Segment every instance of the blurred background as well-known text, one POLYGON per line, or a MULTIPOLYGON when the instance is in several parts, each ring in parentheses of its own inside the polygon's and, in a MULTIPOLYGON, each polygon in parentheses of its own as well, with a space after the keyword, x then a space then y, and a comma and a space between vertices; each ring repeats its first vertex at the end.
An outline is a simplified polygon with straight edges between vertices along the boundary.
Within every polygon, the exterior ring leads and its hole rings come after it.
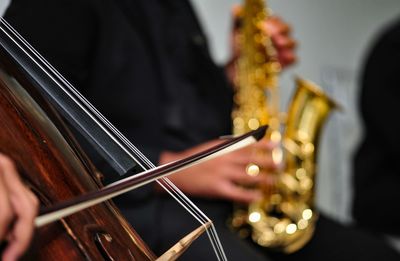
MULTIPOLYGON (((286 111, 288 102, 294 89, 294 79, 296 75, 313 81, 318 84, 343 107, 343 111, 333 113, 324 129, 319 149, 319 171, 317 179, 317 201, 321 210, 332 217, 344 222, 350 222, 351 186, 351 164, 353 153, 362 134, 362 129, 357 112, 358 84, 359 70, 363 62, 364 55, 381 28, 400 14, 400 0, 269 0, 268 4, 272 9, 274 13, 284 18, 292 27, 294 37, 298 42, 298 63, 285 71, 281 78, 282 110, 286 111)), ((224 64, 229 58, 229 35, 231 27, 231 9, 234 4, 240 4, 241 0, 191 0, 197 11, 198 15, 209 38, 212 53, 217 63, 224 64)), ((0 15, 8 5, 9 0, 0 0, 0 15)))

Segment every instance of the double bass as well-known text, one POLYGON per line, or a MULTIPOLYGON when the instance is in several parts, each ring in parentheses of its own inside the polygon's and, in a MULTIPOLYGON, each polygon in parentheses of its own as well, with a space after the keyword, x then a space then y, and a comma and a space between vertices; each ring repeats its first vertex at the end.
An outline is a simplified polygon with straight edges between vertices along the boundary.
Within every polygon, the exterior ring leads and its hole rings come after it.
MULTIPOLYGON (((114 127, 93 109, 94 114, 87 114, 88 107, 73 106, 76 99, 86 101, 72 88, 72 92, 65 92, 69 84, 21 37, 4 20, 0 20, 0 121, 2 126, 0 130, 0 152, 7 154, 14 160, 27 185, 38 197, 42 206, 50 206, 73 199, 80 195, 94 194, 103 188, 100 174, 82 150, 63 120, 68 119, 75 123, 85 136, 97 145, 102 154, 122 173, 136 172, 146 164, 144 157, 138 153, 114 127), (106 132, 103 124, 95 125, 99 120, 109 126, 106 132), (107 131, 115 131, 116 135, 107 136, 107 131), (135 154, 133 161, 129 152, 135 154), (121 143, 129 144, 124 148, 121 143)), ((94 204, 69 216, 65 216, 57 222, 50 223, 37 230, 31 248, 23 259, 34 260, 156 260, 156 256, 123 217, 111 201, 105 201, 100 204, 94 204)), ((194 163, 212 155, 216 151, 211 149, 203 155, 195 155, 184 162, 177 162, 148 173, 153 179, 194 163)), ((247 135, 242 141, 254 136, 253 141, 262 137, 265 129, 259 133, 247 135)), ((217 148, 223 150, 239 140, 226 142, 217 148)), ((165 260, 174 260, 178 255, 174 252, 168 254, 165 260)), ((176 251, 184 250, 186 245, 182 245, 176 251)), ((169 185, 168 180, 164 180, 164 186, 169 185)), ((110 190, 119 186, 109 187, 110 190)))
MULTIPOLYGON (((13 47, 6 34, 3 23, 2 28, 0 55, 0 120, 1 124, 0 133, 0 148, 1 152, 9 155, 15 162, 28 187, 36 194, 42 205, 51 205, 84 193, 98 189, 102 185, 95 168, 82 151, 63 121, 56 111, 42 94, 38 91, 32 78, 22 67, 23 61, 13 57, 9 48, 13 47)), ((112 202, 108 201, 72 215, 58 222, 51 223, 36 231, 32 245, 25 258, 35 260, 153 260, 157 258, 122 216, 112 202)))

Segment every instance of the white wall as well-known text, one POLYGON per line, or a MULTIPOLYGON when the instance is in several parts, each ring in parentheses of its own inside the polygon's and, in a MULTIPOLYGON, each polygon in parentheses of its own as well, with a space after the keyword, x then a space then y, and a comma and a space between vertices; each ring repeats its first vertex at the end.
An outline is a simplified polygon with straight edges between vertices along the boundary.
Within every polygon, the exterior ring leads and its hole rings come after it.
POLYGON ((5 9, 9 2, 9 0, 0 0, 0 15, 2 15, 5 9))
MULTIPOLYGON (((268 2, 275 13, 281 16, 292 25, 294 38, 298 41, 298 64, 285 72, 281 80, 282 86, 282 109, 286 109, 287 102, 293 90, 293 75, 299 75, 318 83, 335 99, 342 105, 345 111, 333 114, 326 127, 320 147, 320 153, 318 183, 318 204, 323 211, 343 221, 349 221, 349 205, 351 201, 351 159, 352 153, 361 134, 359 120, 356 113, 357 79, 363 56, 374 35, 378 32, 381 27, 396 16, 400 15, 400 0, 269 0, 268 2)), ((219 62, 224 62, 229 57, 228 42, 228 34, 230 26, 230 10, 232 5, 242 1, 234 0, 192 0, 199 13, 210 39, 214 57, 219 62)))

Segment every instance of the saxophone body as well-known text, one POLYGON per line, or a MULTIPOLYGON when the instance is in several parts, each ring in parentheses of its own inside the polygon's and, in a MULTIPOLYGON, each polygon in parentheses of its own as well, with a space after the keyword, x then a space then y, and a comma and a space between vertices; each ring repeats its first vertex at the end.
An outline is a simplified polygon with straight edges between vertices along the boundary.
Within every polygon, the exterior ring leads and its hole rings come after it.
MULTIPOLYGON (((269 14, 265 8, 263 1, 257 0, 246 0, 241 17, 241 27, 239 35, 239 43, 241 47, 241 56, 238 58, 235 83, 236 89, 234 100, 235 107, 232 113, 233 123, 233 133, 238 135, 246 133, 247 131, 257 129, 260 125, 271 124, 271 119, 277 115, 277 97, 278 78, 281 68, 270 38, 263 33, 262 26, 269 14)), ((272 127, 278 128, 277 124, 272 127)))
MULTIPOLYGON (((278 251, 289 253, 295 252, 305 245, 312 237, 318 216, 315 206, 315 181, 317 168, 316 161, 319 137, 323 126, 329 114, 336 105, 316 84, 302 79, 296 79, 296 91, 292 98, 287 115, 284 120, 279 110, 278 81, 280 69, 271 41, 265 34, 261 36, 260 24, 268 15, 264 0, 245 0, 244 8, 242 16, 241 41, 241 55, 237 67, 236 93, 234 100, 236 106, 232 113, 234 134, 240 134, 267 123, 270 129, 265 137, 281 145, 272 151, 272 158, 277 163, 282 163, 283 169, 268 175, 274 175, 274 182, 271 186, 259 187, 263 194, 262 200, 252 203, 247 206, 236 206, 229 225, 243 237, 251 236, 254 242, 262 246, 278 251)), ((249 175, 262 173, 258 170, 253 173, 246 170, 249 175)))

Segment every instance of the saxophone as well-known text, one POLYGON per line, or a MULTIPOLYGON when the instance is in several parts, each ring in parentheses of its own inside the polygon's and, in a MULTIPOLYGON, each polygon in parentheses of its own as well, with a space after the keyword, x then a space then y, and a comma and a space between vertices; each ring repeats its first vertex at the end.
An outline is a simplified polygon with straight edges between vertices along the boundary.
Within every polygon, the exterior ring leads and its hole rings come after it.
MULTIPOLYGON (((263 0, 245 0, 241 16, 241 24, 239 40, 241 45, 241 54, 238 60, 236 75, 236 92, 234 98, 235 107, 232 112, 233 126, 233 134, 238 135, 254 129, 261 125, 268 124, 269 128, 266 138, 281 145, 272 151, 272 158, 276 164, 283 163, 283 169, 268 175, 274 175, 274 185, 259 187, 263 194, 262 200, 252 203, 247 206, 236 205, 229 225, 243 237, 251 236, 254 242, 262 246, 287 253, 295 252, 306 244, 312 237, 318 216, 314 203, 315 191, 316 160, 319 137, 323 125, 332 109, 337 106, 315 83, 298 78, 296 80, 296 91, 291 101, 287 115, 283 117, 279 110, 278 78, 281 71, 276 52, 269 37, 263 33, 262 24, 269 15, 268 11, 263 0)), ((245 170, 250 175, 262 175, 257 165, 250 163, 245 170)))

